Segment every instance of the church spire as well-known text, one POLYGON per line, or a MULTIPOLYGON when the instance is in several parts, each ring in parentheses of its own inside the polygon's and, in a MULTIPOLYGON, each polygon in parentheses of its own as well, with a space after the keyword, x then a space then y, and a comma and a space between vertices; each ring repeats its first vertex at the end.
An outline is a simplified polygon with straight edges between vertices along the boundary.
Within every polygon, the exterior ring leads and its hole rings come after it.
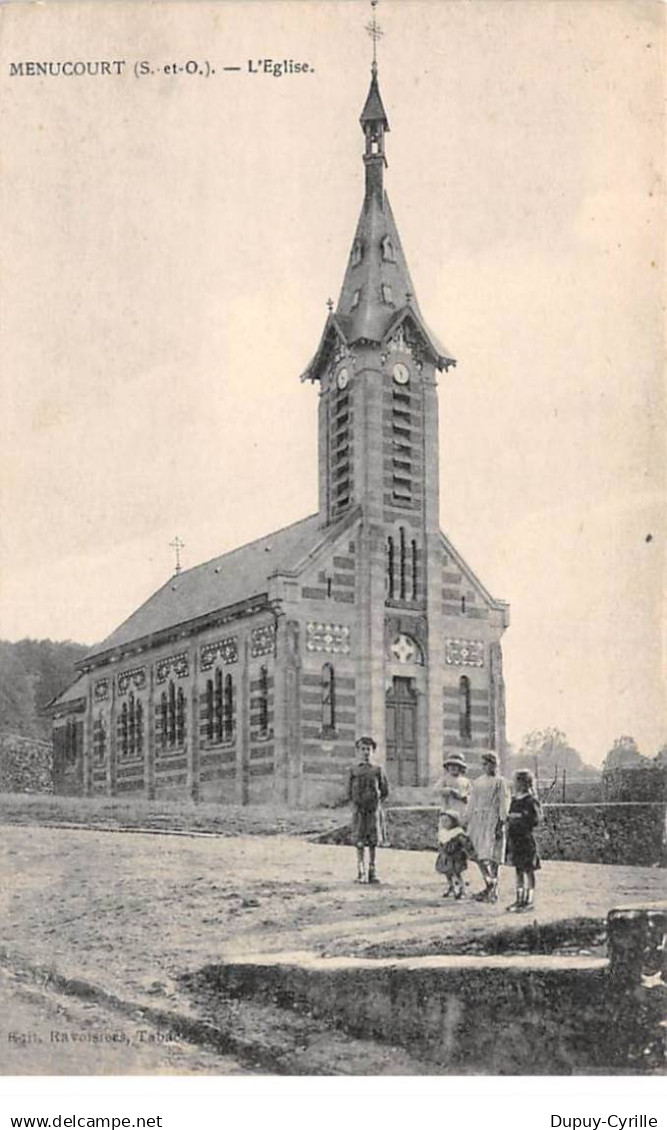
POLYGON ((359 342, 383 347, 407 318, 428 356, 438 369, 446 369, 456 362, 423 321, 383 179, 386 163, 384 139, 390 127, 379 89, 376 44, 382 32, 374 17, 377 0, 372 0, 373 16, 366 28, 373 41, 373 55, 370 86, 359 121, 364 134, 365 194, 336 309, 330 312, 317 352, 302 376, 304 380, 320 380, 340 347, 352 348, 359 342))
POLYGON ((377 23, 375 11, 377 0, 371 0, 373 12, 371 22, 365 27, 373 42, 373 59, 371 69, 371 82, 367 98, 360 117, 360 123, 365 136, 364 162, 366 174, 366 199, 374 195, 382 204, 383 196, 383 171, 387 164, 384 149, 384 136, 390 127, 380 94, 378 82, 377 43, 383 32, 377 23))
POLYGON ((387 165, 384 148, 384 134, 389 131, 389 124, 380 94, 377 76, 377 64, 374 62, 369 92, 359 121, 365 136, 364 162, 366 175, 366 200, 373 195, 382 203, 383 191, 383 170, 387 165))

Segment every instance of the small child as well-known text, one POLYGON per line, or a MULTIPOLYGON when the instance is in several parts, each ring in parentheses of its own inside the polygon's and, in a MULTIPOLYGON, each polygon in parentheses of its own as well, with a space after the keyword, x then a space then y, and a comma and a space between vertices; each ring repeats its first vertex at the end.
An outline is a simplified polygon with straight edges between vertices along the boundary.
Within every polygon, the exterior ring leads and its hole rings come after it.
POLYGON ((462 899, 464 892, 463 874, 467 868, 467 861, 473 854, 472 845, 461 824, 458 814, 450 809, 441 814, 438 837, 439 847, 435 866, 437 871, 447 877, 448 885, 443 893, 445 898, 453 893, 455 899, 462 899))
POLYGON ((541 866, 534 834, 534 829, 541 821, 541 805, 534 792, 534 780, 532 772, 526 768, 514 773, 514 790, 509 810, 508 825, 507 862, 514 866, 516 873, 516 901, 506 909, 511 912, 522 912, 533 907, 535 888, 535 872, 541 866))

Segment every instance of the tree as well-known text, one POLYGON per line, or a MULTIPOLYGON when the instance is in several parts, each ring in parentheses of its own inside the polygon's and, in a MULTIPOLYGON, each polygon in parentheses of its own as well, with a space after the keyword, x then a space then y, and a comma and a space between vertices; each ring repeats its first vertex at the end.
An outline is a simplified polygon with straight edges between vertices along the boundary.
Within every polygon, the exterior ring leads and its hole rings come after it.
POLYGON ((87 647, 70 641, 56 642, 49 639, 42 640, 24 639, 16 643, 0 641, 0 733, 9 733, 48 740, 50 736, 51 722, 44 714, 44 707, 73 681, 76 671, 75 665, 87 652, 87 647))
POLYGON ((645 768, 650 766, 650 760, 642 755, 634 738, 629 735, 622 735, 615 740, 611 749, 608 753, 603 764, 603 772, 628 768, 645 768))
POLYGON ((557 775, 562 776, 564 772, 567 777, 578 776, 595 772, 593 768, 585 764, 580 754, 570 744, 565 733, 554 726, 541 730, 534 730, 523 737, 518 754, 514 759, 516 763, 512 768, 523 767, 529 768, 543 779, 555 779, 557 775))
POLYGON ((655 764, 659 767, 663 767, 667 768, 667 742, 665 742, 658 751, 655 758, 655 764))
POLYGON ((34 708, 33 681, 12 644, 0 640, 0 731, 31 736, 38 734, 34 708))

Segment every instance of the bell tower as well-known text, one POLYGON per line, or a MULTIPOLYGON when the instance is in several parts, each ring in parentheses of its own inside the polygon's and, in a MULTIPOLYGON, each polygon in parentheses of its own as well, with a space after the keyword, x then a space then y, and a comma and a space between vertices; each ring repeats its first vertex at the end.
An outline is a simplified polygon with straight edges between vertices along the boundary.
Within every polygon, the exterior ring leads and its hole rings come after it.
POLYGON ((508 621, 508 605, 493 598, 440 530, 437 376, 457 364, 422 316, 385 185, 389 121, 381 95, 375 45, 380 32, 374 16, 368 30, 374 42, 370 84, 360 117, 363 142, 364 195, 338 301, 332 302, 318 349, 303 378, 319 384, 319 524, 323 539, 332 545, 332 567, 354 551, 356 596, 355 616, 349 627, 350 653, 355 662, 356 732, 373 735, 393 787, 423 786, 440 774, 444 752, 460 751, 478 768, 483 749, 502 750, 504 743, 504 699, 500 639, 508 621))
POLYGON ((426 325, 419 307, 384 182, 389 121, 381 98, 377 62, 373 60, 369 91, 359 120, 363 134, 364 197, 338 301, 330 310, 318 351, 303 377, 319 383, 319 506, 321 526, 332 528, 353 511, 360 512, 359 555, 360 725, 391 753, 391 727, 396 724, 414 732, 407 743, 414 746, 414 766, 403 760, 405 783, 415 785, 429 779, 439 766, 442 743, 442 682, 440 660, 442 551, 440 544, 437 373, 456 363, 426 325), (410 716, 411 696, 419 706, 410 716))
MULTIPOLYGON (((319 509, 323 524, 332 525, 357 504, 372 520, 391 523, 404 516, 420 524, 425 520, 438 528, 437 488, 438 476, 437 430, 431 415, 436 411, 435 372, 455 365, 454 358, 440 345, 422 318, 384 182, 386 166, 385 137, 390 128, 379 89, 377 63, 373 63, 370 86, 360 119, 364 140, 365 193, 338 301, 330 310, 318 352, 303 377, 320 383, 319 424, 319 509)), ((406 586, 399 575, 396 585, 399 591, 406 586)))

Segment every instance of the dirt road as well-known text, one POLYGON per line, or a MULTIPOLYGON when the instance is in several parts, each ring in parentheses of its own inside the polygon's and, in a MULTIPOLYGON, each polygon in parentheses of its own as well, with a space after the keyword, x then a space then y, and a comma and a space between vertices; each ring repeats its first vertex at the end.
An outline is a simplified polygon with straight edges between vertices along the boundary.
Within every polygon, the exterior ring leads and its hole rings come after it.
POLYGON ((29 983, 6 970, 0 969, 0 1075, 49 1075, 205 1074, 224 1075, 245 1073, 243 1067, 229 1056, 220 1056, 182 1041, 172 1031, 155 1027, 143 1020, 133 1020, 93 1004, 66 997, 29 983))
MULTIPOLYGON (((526 925, 504 911, 513 896, 513 872, 502 868, 500 901, 495 907, 471 901, 444 903, 432 853, 384 851, 379 856, 381 887, 358 886, 354 880, 354 853, 351 849, 314 844, 286 836, 206 839, 3 826, 0 867, 5 878, 0 906, 5 950, 71 977, 87 977, 124 997, 147 996, 153 1005, 168 1006, 178 990, 180 974, 232 954, 307 949, 320 953, 360 954, 380 948, 392 953, 405 946, 448 943, 452 950, 489 933, 526 925)), ((547 862, 541 871, 534 919, 541 924, 565 918, 598 917, 603 920, 611 907, 655 900, 664 897, 664 870, 547 862)))

